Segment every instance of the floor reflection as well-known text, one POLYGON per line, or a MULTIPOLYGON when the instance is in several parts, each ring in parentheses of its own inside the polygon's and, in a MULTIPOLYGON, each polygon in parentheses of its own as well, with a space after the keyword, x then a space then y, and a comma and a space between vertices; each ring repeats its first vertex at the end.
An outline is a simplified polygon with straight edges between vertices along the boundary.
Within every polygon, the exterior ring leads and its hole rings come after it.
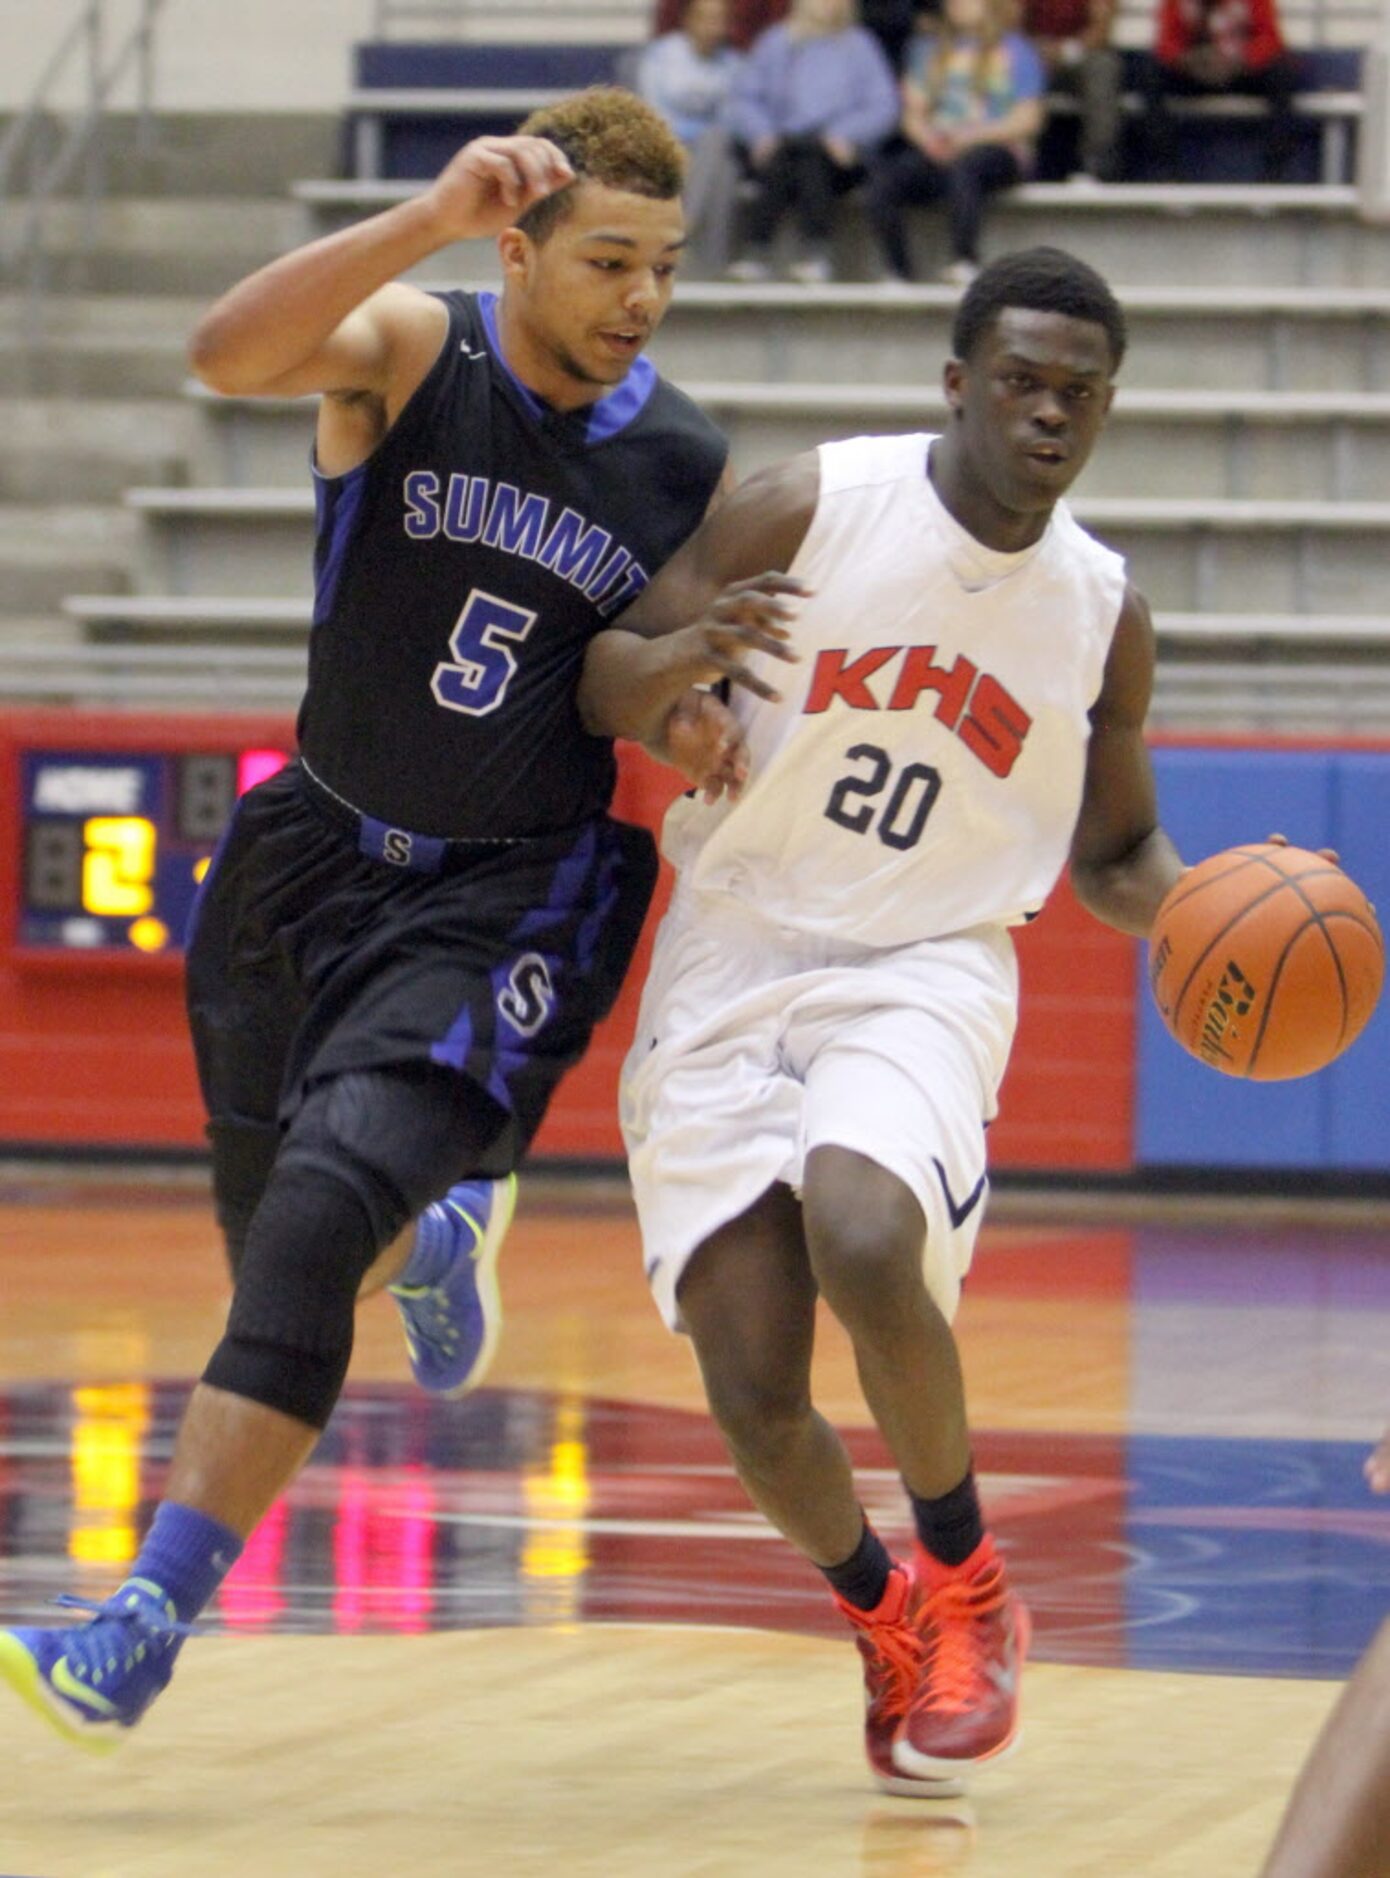
MULTIPOLYGON (((238 1632, 382 1632, 604 1621, 719 1623, 834 1635, 838 1624, 814 1576, 752 1513, 703 1414, 525 1389, 488 1389, 461 1403, 435 1403, 404 1387, 352 1387, 307 1470, 257 1531, 208 1616, 208 1627, 238 1632)), ((1061 1663, 1327 1676, 1345 1673, 1390 1601, 1390 1511, 1362 1483, 1363 1443, 1144 1436, 1110 1437, 984 1431, 975 1444, 989 1508, 1037 1619, 1037 1658, 1061 1663)), ((159 1494, 186 1388, 126 1382, 107 1386, 19 1385, 0 1395, 0 1621, 45 1621, 60 1590, 99 1596, 123 1575, 159 1494)), ((904 1538, 902 1497, 882 1444, 865 1432, 849 1436, 867 1506, 889 1538, 904 1538)))

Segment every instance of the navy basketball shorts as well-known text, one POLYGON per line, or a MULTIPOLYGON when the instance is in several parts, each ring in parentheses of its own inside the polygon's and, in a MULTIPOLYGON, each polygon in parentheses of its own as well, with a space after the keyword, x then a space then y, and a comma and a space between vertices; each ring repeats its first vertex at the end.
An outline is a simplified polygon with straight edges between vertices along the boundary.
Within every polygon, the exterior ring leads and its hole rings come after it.
POLYGON ((473 1081, 507 1118, 476 1175, 510 1172, 528 1147, 557 1084, 586 1048, 594 1026, 611 1010, 633 955, 656 876, 655 846, 646 831, 600 817, 561 832, 510 843, 428 843, 444 852, 429 872, 366 853, 351 828, 330 817, 294 763, 243 797, 203 885, 192 919, 186 961, 188 1009, 203 1096, 211 1124, 288 1125, 308 1089, 337 1074, 394 1065, 439 1064, 473 1081))

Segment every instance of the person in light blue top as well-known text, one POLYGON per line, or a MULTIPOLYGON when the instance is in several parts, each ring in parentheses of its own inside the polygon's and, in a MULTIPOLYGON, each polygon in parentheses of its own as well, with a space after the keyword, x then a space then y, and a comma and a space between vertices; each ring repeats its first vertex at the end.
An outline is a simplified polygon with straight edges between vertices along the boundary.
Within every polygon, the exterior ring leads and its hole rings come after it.
POLYGON ((905 280, 912 277, 903 213, 906 204, 946 202, 951 257, 941 271, 943 279, 964 287, 978 271, 980 234, 986 198, 1021 181, 1031 172, 1044 111, 1045 69, 1035 46, 1012 28, 1011 0, 946 0, 944 17, 915 38, 908 51, 903 81, 902 147, 882 156, 870 178, 870 214, 890 275, 905 280))
POLYGON ((707 130, 725 127, 733 81, 744 59, 728 42, 728 0, 686 0, 677 30, 661 35, 644 49, 638 64, 635 88, 640 96, 662 113, 684 145, 692 149, 707 130))
POLYGON ((728 262, 736 190, 740 171, 728 125, 732 87, 745 58, 728 44, 729 0, 685 0, 676 30, 661 35, 644 48, 635 70, 634 90, 664 116, 690 154, 684 196, 689 255, 699 272, 721 272, 728 262))
POLYGON ((790 271, 807 283, 828 280, 832 272, 829 247, 834 200, 862 177, 864 165, 896 126, 899 106, 894 75, 879 40, 856 22, 854 0, 795 0, 787 20, 759 36, 735 85, 730 122, 753 170, 758 189, 748 217, 748 250, 731 271, 737 279, 766 279, 773 239, 783 218, 795 214, 804 250, 790 271))

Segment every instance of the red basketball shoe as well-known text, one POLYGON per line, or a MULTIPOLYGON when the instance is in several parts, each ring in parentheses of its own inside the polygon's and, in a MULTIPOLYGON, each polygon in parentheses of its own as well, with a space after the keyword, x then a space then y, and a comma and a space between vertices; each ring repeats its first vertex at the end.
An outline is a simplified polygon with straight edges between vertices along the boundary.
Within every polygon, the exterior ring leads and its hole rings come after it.
POLYGON ((908 1566, 894 1565, 883 1597, 875 1608, 865 1612, 835 1594, 835 1603, 851 1626, 863 1662, 866 1698, 865 1751, 878 1786, 890 1793, 926 1798, 955 1796, 962 1790, 954 1777, 910 1775, 894 1763, 893 1747, 922 1674, 925 1652, 917 1621, 918 1587, 908 1566))
POLYGON ((1032 1630, 1027 1608, 1011 1589, 992 1539, 988 1535, 960 1567, 945 1567, 918 1548, 914 1561, 919 1601, 915 1624, 922 1637, 922 1668, 892 1752, 897 1771, 918 1778, 959 1778, 976 1766, 1006 1754, 1018 1739, 1019 1681, 1032 1630))

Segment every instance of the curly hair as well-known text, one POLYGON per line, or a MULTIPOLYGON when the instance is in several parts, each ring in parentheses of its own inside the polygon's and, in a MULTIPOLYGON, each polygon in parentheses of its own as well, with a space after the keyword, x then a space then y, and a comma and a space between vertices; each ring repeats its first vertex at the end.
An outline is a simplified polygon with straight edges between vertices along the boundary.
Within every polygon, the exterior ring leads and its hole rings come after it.
POLYGON ((585 89, 557 104, 534 111, 518 127, 518 133, 546 138, 560 147, 575 171, 577 182, 540 200, 520 218, 518 226, 540 244, 572 210, 576 184, 588 178, 615 189, 662 200, 678 198, 684 185, 686 161, 684 150, 664 117, 632 93, 619 87, 597 86, 585 89))
POLYGON ((1107 336, 1113 371, 1118 369, 1126 350, 1127 334, 1123 311, 1105 280, 1085 262, 1057 247, 1039 246, 1006 255, 984 268, 967 290, 958 307, 951 337, 956 358, 967 361, 978 341, 1006 307, 1051 312, 1101 325, 1107 336))

